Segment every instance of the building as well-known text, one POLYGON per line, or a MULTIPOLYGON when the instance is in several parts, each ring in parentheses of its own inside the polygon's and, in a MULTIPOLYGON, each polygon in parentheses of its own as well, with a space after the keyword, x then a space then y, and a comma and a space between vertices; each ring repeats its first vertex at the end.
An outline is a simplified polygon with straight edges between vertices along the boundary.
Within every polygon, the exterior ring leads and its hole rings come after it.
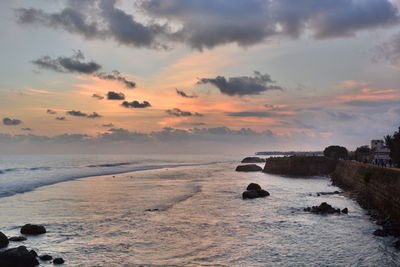
POLYGON ((389 160, 390 158, 390 149, 387 147, 385 145, 383 140, 371 140, 371 152, 373 156, 373 160, 378 159, 389 160))

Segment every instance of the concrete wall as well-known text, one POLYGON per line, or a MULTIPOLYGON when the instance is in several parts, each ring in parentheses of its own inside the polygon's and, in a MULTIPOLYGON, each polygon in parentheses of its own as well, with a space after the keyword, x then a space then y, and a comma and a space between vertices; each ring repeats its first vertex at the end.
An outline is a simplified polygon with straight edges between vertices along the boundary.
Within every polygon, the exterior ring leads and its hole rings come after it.
POLYGON ((339 186, 352 191, 358 202, 365 207, 377 209, 381 214, 388 217, 392 221, 400 224, 400 170, 379 167, 373 165, 347 161, 339 161, 333 174, 332 175, 332 181, 339 186))

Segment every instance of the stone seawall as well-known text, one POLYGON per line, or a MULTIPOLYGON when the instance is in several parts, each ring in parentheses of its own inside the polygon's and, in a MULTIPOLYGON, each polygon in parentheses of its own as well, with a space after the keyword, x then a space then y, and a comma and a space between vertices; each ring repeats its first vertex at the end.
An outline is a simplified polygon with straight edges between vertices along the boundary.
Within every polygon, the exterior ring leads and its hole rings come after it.
POLYGON ((356 198, 359 203, 366 208, 372 208, 377 210, 381 215, 386 217, 391 221, 397 224, 400 224, 400 170, 379 167, 374 165, 348 161, 339 161, 332 176, 333 183, 343 188, 352 192, 352 196, 356 198))
POLYGON ((329 158, 316 156, 294 156, 290 157, 284 157, 268 158, 264 167, 263 172, 272 174, 276 174, 296 176, 313 176, 320 175, 322 176, 331 174, 335 169, 337 161, 329 158))
POLYGON ((338 161, 323 157, 300 157, 296 156, 292 157, 268 158, 263 171, 267 173, 284 175, 303 176, 328 175, 332 178, 332 182, 347 191, 350 191, 350 196, 354 198, 365 208, 376 210, 379 215, 400 226, 400 170, 396 169, 379 167, 371 164, 365 164, 357 162, 340 160, 338 161))

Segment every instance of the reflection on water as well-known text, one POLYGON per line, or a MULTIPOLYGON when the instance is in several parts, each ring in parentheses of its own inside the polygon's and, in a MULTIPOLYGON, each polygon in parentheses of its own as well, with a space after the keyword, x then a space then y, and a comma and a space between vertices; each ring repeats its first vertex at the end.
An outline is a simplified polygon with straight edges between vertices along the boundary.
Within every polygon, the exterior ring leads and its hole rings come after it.
POLYGON ((147 171, 111 176, 88 178, 41 188, 35 191, 2 199, 0 206, 1 229, 9 235, 17 234, 18 226, 28 222, 45 224, 49 232, 45 236, 30 238, 24 244, 38 251, 64 257, 70 266, 133 266, 137 265, 160 266, 372 266, 397 266, 400 262, 397 254, 390 246, 392 239, 375 237, 371 234, 376 227, 355 202, 339 195, 318 196, 314 193, 339 190, 325 178, 294 179, 260 173, 236 173, 232 164, 211 165, 147 171), (348 207, 350 215, 337 215, 323 216, 302 212, 304 207, 319 204, 324 201, 340 208, 348 207), (269 198, 243 201, 240 194, 250 182, 257 182, 272 194, 269 198))

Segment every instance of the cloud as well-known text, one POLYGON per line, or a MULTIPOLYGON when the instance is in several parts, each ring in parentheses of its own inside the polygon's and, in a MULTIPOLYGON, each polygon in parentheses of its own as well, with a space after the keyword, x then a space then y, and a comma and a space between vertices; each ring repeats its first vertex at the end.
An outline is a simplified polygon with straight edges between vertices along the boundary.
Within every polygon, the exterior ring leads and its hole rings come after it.
POLYGON ((66 7, 57 13, 48 13, 41 9, 27 8, 22 8, 16 9, 16 13, 18 22, 24 24, 37 24, 52 28, 64 30, 68 32, 81 35, 87 39, 98 39, 102 40, 111 38, 122 44, 138 47, 158 47, 156 40, 157 36, 166 32, 166 27, 158 24, 151 24, 145 25, 137 21, 134 16, 116 7, 116 0, 91 0, 81 1, 69 0, 66 7))
POLYGON ((232 96, 239 95, 237 96, 250 95, 257 95, 263 92, 271 90, 283 90, 281 86, 274 85, 275 83, 268 74, 262 74, 256 70, 254 73, 254 77, 245 76, 235 77, 231 77, 227 79, 222 76, 218 76, 215 78, 202 78, 196 83, 200 85, 203 84, 211 84, 218 88, 222 94, 232 96))
POLYGON ((393 64, 398 64, 400 59, 400 32, 399 32, 395 34, 388 40, 375 47, 373 59, 376 61, 380 61, 382 60, 387 61, 393 64))
POLYGON ((181 90, 175 89, 177 94, 185 98, 196 98, 199 96, 192 94, 194 95, 189 95, 185 93, 185 92, 181 90))
POLYGON ((141 103, 135 100, 135 101, 130 102, 126 101, 124 101, 121 105, 127 108, 144 108, 151 107, 151 105, 148 101, 144 101, 141 103))
POLYGON ((88 74, 92 74, 99 70, 102 66, 97 63, 92 61, 88 62, 82 62, 84 59, 84 54, 79 50, 74 53, 74 55, 70 57, 59 57, 54 59, 49 56, 44 56, 31 62, 42 69, 45 69, 63 73, 73 73, 88 74))
POLYGON ((53 115, 56 114, 56 111, 49 109, 47 109, 46 113, 49 114, 53 115))
POLYGON ((281 117, 286 116, 288 115, 271 112, 265 111, 245 111, 243 112, 231 112, 225 113, 229 116, 236 117, 265 117, 269 118, 276 117, 281 117))
POLYGON ((344 37, 352 36, 361 31, 391 26, 399 22, 398 10, 391 0, 339 0, 335 1, 301 0, 212 0, 146 0, 138 1, 134 13, 129 13, 120 8, 117 0, 88 0, 84 1, 68 0, 64 8, 58 12, 50 13, 41 9, 29 8, 22 8, 16 9, 16 16, 19 23, 24 24, 33 24, 66 31, 70 33, 80 35, 87 39, 112 39, 121 44, 137 47, 163 48, 173 43, 182 43, 199 50, 212 48, 224 44, 235 43, 241 46, 247 46, 257 44, 273 37, 284 37, 297 38, 308 33, 316 39, 344 37))
POLYGON ((344 102, 345 105, 357 107, 364 107, 368 108, 381 107, 387 107, 393 105, 398 105, 400 104, 400 100, 399 99, 395 100, 389 100, 385 99, 381 100, 382 99, 378 99, 376 100, 353 100, 344 102))
POLYGON ((125 95, 122 93, 121 92, 119 93, 111 91, 110 90, 107 94, 107 99, 110 100, 123 100, 125 99, 125 95))
POLYGON ((65 117, 61 116, 62 117, 58 117, 54 118, 57 120, 64 121, 67 119, 65 117))
POLYGON ((94 119, 94 118, 98 118, 102 117, 101 115, 95 112, 94 112, 90 114, 85 113, 80 111, 70 110, 72 111, 67 111, 66 114, 71 116, 80 117, 84 117, 94 119))
POLYGON ((102 127, 107 127, 108 128, 113 127, 115 126, 111 123, 107 123, 109 124, 102 124, 102 127))
POLYGON ((93 94, 92 97, 97 99, 100 100, 104 99, 104 97, 98 94, 93 94))
POLYGON ((73 116, 82 117, 86 117, 87 115, 87 114, 80 111, 70 110, 72 111, 67 111, 66 114, 73 116))
POLYGON ((21 128, 22 131, 32 131, 32 129, 30 128, 21 128))
POLYGON ((94 112, 91 114, 87 115, 87 118, 89 118, 93 119, 103 117, 101 115, 95 112, 94 112))
POLYGON ((99 73, 95 75, 97 77, 104 80, 112 80, 120 82, 127 88, 134 88, 136 87, 136 83, 132 81, 128 80, 124 77, 123 77, 119 71, 114 70, 112 73, 99 73))
POLYGON ((13 119, 6 117, 8 118, 4 118, 3 120, 3 124, 7 126, 14 126, 18 125, 22 123, 22 121, 17 119, 13 119))
POLYGON ((186 117, 195 116, 200 117, 204 115, 196 112, 194 112, 184 111, 177 108, 173 108, 175 109, 166 110, 166 113, 170 115, 171 116, 182 117, 186 117))

